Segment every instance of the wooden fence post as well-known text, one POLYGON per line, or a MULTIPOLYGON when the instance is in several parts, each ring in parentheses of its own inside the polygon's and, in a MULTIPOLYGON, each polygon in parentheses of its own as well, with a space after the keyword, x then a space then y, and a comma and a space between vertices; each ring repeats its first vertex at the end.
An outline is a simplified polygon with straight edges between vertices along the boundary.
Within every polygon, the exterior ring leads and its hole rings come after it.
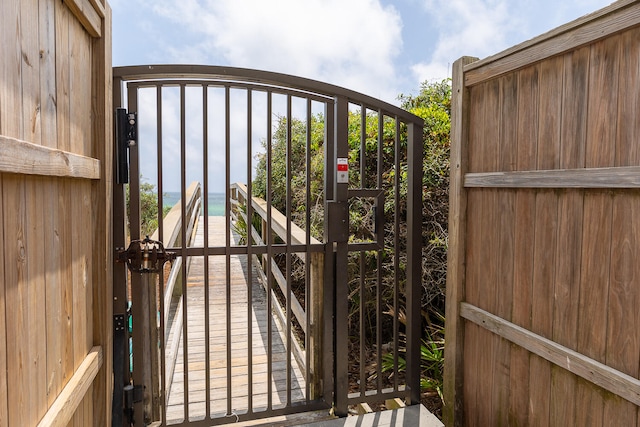
POLYGON ((308 368, 310 371, 309 379, 310 383, 310 396, 311 400, 320 398, 323 394, 322 385, 323 371, 322 373, 323 357, 323 328, 324 324, 323 309, 324 287, 324 252, 315 252, 309 254, 310 284, 310 300, 306 309, 310 311, 310 324, 307 331, 309 335, 309 348, 305 350, 310 352, 310 365, 308 368))

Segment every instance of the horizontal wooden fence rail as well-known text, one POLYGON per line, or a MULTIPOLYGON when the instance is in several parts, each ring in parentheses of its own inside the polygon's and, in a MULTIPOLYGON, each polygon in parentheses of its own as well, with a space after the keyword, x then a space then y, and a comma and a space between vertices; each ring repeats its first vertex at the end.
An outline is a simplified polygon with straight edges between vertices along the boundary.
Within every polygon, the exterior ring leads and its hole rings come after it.
POLYGON ((503 172, 466 173, 463 185, 468 188, 587 188, 593 189, 598 188, 640 188, 640 167, 636 166, 628 167, 587 168, 573 169, 543 170, 503 172))
POLYGON ((0 153, 0 172, 28 175, 50 176, 89 179, 95 180, 100 179, 100 161, 96 159, 61 150, 51 148, 10 137, 0 135, 0 145, 2 149, 0 153))
POLYGON ((62 427, 67 425, 72 418, 78 407, 85 397, 87 391, 93 382, 103 362, 103 353, 101 347, 97 346, 92 348, 56 399, 45 415, 38 424, 38 427, 62 427))
POLYGON ((464 318, 525 349, 608 391, 633 403, 640 406, 640 380, 612 368, 606 365, 543 337, 470 304, 461 302, 460 315, 464 318))

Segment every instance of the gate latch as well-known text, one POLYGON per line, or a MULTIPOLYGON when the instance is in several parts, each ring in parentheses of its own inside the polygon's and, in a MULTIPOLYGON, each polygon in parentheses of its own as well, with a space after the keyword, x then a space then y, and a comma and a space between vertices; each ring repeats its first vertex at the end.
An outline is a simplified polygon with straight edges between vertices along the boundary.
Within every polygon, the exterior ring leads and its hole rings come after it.
POLYGON ((126 263, 131 272, 140 273, 157 273, 167 261, 172 261, 176 259, 176 254, 172 252, 167 252, 161 242, 152 240, 148 236, 143 240, 136 240, 132 241, 127 249, 121 248, 116 249, 116 261, 126 263))

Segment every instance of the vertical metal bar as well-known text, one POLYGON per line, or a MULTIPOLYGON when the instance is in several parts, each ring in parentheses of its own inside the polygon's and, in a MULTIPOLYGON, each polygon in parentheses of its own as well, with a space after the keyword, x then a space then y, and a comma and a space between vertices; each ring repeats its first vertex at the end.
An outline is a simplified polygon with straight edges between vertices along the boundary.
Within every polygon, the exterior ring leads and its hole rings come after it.
POLYGON ((227 359, 226 363, 227 383, 227 416, 233 412, 232 403, 232 369, 231 362, 232 358, 231 337, 231 274, 230 251, 231 242, 230 219, 230 121, 230 87, 225 84, 225 225, 225 243, 226 247, 225 256, 226 294, 226 347, 227 359))
POLYGON ((393 307, 394 313, 393 326, 394 358, 394 390, 397 391, 399 384, 398 360, 399 338, 399 323, 398 319, 399 313, 399 293, 400 271, 399 267, 400 259, 399 247, 400 237, 400 196, 399 192, 400 188, 400 177, 401 173, 400 164, 401 160, 400 127, 400 123, 397 115, 395 118, 394 153, 395 151, 394 169, 395 173, 394 178, 394 274, 394 286, 393 307))
MULTIPOLYGON (((377 360, 376 366, 377 374, 377 389, 380 393, 382 389, 382 309, 382 292, 383 278, 382 274, 383 268, 382 262, 383 250, 377 250, 377 270, 376 293, 376 328, 377 360)), ((383 182, 382 177, 384 169, 384 141, 383 137, 384 133, 384 115, 382 110, 378 110, 378 120, 377 173, 376 185, 379 190, 383 190, 383 182)), ((385 244, 384 239, 385 234, 384 230, 380 230, 379 236, 383 238, 382 248, 385 244)))
MULTIPOLYGON (((306 197, 305 202, 305 243, 306 247, 305 262, 305 318, 306 328, 304 350, 305 348, 305 396, 307 403, 310 399, 310 383, 312 379, 311 375, 311 351, 315 354, 316 350, 311 348, 311 336, 317 325, 311 325, 311 299, 314 294, 311 289, 311 273, 310 266, 312 257, 310 252, 311 234, 311 218, 310 214, 311 196, 311 187, 310 183, 311 177, 311 160, 312 138, 311 128, 312 126, 312 106, 310 98, 307 98, 306 107, 306 137, 305 160, 305 193, 306 197)), ((314 372, 314 378, 318 373, 314 372)), ((314 390, 316 389, 314 384, 314 390)))
MULTIPOLYGON (((335 279, 336 287, 335 301, 336 331, 335 386, 336 390, 335 403, 335 411, 338 416, 346 416, 348 412, 348 331, 343 327, 348 324, 348 278, 346 273, 348 269, 348 242, 335 242, 335 279)), ((348 101, 344 98, 337 98, 335 108, 335 152, 336 158, 348 158, 348 101)), ((334 202, 347 204, 348 200, 348 184, 334 182, 334 202)), ((330 219, 336 221, 342 220, 348 229, 348 211, 347 218, 330 219)), ((335 164, 335 158, 329 161, 335 164)))
MULTIPOLYGON (((163 224, 164 224, 163 213, 163 177, 162 136, 162 87, 159 83, 156 87, 156 127, 157 175, 158 201, 158 240, 164 243, 163 224)), ((166 352, 165 333, 166 327, 164 314, 167 309, 164 303, 165 290, 164 287, 164 269, 161 269, 159 277, 159 292, 160 314, 160 367, 161 371, 160 392, 162 402, 161 409, 161 419, 166 425, 166 411, 168 392, 167 394, 166 373, 166 352)))
POLYGON ((211 378, 210 373, 211 369, 210 350, 210 308, 209 303, 210 299, 209 278, 209 217, 208 206, 209 202, 208 197, 209 192, 208 169, 208 99, 208 86, 203 83, 202 90, 203 116, 203 193, 204 206, 202 207, 203 215, 203 222, 204 234, 203 238, 204 252, 203 256, 204 272, 204 308, 205 348, 205 419, 209 419, 211 412, 211 378))
POLYGON ((291 165, 293 156, 292 149, 292 108, 291 95, 287 95, 286 118, 287 129, 286 130, 286 203, 286 255, 286 294, 285 296, 286 306, 286 401, 287 406, 291 406, 291 377, 292 373, 291 366, 291 331, 291 298, 293 298, 292 291, 291 276, 292 272, 291 263, 291 225, 292 205, 291 200, 292 196, 291 189, 291 183, 293 178, 291 165))
POLYGON ((253 354, 252 350, 253 344, 253 324, 252 320, 253 292, 253 275, 252 228, 253 208, 252 204, 253 200, 252 195, 252 114, 252 89, 247 89, 247 209, 246 213, 247 217, 246 223, 247 225, 247 323, 248 348, 247 358, 248 362, 248 412, 253 413, 253 354))
MULTIPOLYGON (((143 287, 140 273, 131 273, 131 309, 133 336, 132 348, 133 358, 133 380, 135 385, 143 385, 145 365, 142 360, 143 350, 143 342, 141 333, 144 329, 143 321, 146 314, 142 308, 143 300, 143 287)), ((140 239, 140 182, 139 159, 139 147, 136 143, 130 147, 130 173, 129 194, 130 236, 131 240, 140 239)), ((129 86, 127 95, 128 101, 128 112, 132 113, 137 111, 137 88, 129 86)), ((134 419, 136 424, 142 424, 144 420, 144 406, 142 402, 134 404, 134 419)))
POLYGON ((161 117, 162 113, 162 87, 159 83, 156 87, 156 134, 157 170, 158 209, 158 240, 164 243, 163 222, 164 224, 163 211, 163 171, 162 164, 163 166, 162 147, 162 121, 161 117))
POLYGON ((272 337, 272 309, 273 309, 272 292, 273 280, 271 263, 273 258, 272 217, 272 202, 271 198, 272 190, 272 126, 272 91, 267 91, 267 146, 266 150, 267 182, 266 188, 267 216, 267 231, 266 235, 267 255, 266 265, 267 285, 267 365, 267 410, 271 411, 273 402, 272 395, 272 383, 273 367, 272 350, 273 346, 272 337))
POLYGON ((324 264, 323 315, 323 352, 322 356, 323 384, 323 398, 325 402, 335 402, 335 338, 336 334, 335 315, 335 262, 333 242, 329 241, 329 224, 327 220, 329 202, 333 200, 335 180, 335 102, 324 102, 324 116, 325 120, 324 131, 325 142, 324 147, 324 190, 325 194, 324 209, 325 220, 323 226, 323 240, 325 244, 324 264))
POLYGON ((408 163, 407 192, 408 196, 407 205, 407 263, 408 261, 406 282, 407 320, 407 384, 409 388, 409 404, 416 404, 420 402, 420 378, 421 306, 422 288, 421 275, 422 235, 422 160, 423 156, 422 133, 422 127, 410 122, 407 129, 408 146, 407 151, 408 163))
POLYGON ((367 124, 366 119, 366 108, 363 104, 361 107, 361 133, 360 137, 361 141, 360 146, 360 188, 366 188, 366 161, 367 163, 366 154, 366 128, 367 124))
MULTIPOLYGON (((364 251, 359 251, 359 330, 360 370, 359 374, 360 378, 360 391, 362 396, 365 396, 366 386, 366 375, 365 370, 366 364, 366 356, 365 345, 366 341, 365 318, 365 296, 365 278, 366 274, 365 267, 365 256, 364 251)), ((362 104, 361 109, 360 155, 360 188, 366 188, 366 107, 362 104)))
MULTIPOLYGON (((183 269, 181 269, 182 281, 182 289, 183 293, 182 297, 183 311, 182 309, 183 322, 182 327, 183 351, 184 407, 183 405, 185 422, 189 421, 189 385, 188 352, 188 311, 187 302, 188 298, 187 271, 188 260, 187 255, 187 237, 185 231, 181 235, 181 240, 180 249, 183 269)), ((185 85, 180 85, 180 178, 181 210, 181 224, 183 224, 183 229, 188 222, 186 206, 186 112, 185 89, 185 85)))

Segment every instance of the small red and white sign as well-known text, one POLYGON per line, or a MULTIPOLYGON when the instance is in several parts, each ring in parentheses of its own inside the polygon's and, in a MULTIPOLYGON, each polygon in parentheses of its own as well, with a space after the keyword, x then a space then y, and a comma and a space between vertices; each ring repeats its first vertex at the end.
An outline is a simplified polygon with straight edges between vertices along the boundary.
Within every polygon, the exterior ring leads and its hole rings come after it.
POLYGON ((337 166, 336 170, 337 174, 336 181, 338 183, 349 183, 349 167, 347 158, 337 158, 337 166))

